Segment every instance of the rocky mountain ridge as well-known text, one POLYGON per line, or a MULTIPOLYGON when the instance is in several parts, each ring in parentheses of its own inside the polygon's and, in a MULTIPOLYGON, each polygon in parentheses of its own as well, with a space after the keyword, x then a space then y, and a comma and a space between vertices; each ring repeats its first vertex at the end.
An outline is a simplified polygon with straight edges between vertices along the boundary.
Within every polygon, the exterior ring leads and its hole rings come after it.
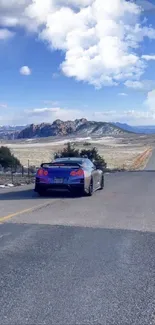
POLYGON ((89 135, 94 136, 113 135, 117 135, 126 133, 126 131, 125 131, 119 127, 110 123, 105 122, 87 121, 89 120, 82 118, 84 119, 77 119, 74 121, 64 121, 66 122, 59 120, 54 121, 51 125, 50 123, 32 124, 24 129, 20 131, 17 138, 20 139, 24 139, 39 138, 53 136, 70 136, 68 135, 75 136, 87 136, 89 135))

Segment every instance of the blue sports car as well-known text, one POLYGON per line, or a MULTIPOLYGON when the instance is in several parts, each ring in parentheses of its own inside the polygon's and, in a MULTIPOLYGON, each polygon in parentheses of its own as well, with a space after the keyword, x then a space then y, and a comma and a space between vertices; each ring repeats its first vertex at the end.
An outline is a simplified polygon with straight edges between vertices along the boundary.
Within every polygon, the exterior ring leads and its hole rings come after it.
POLYGON ((43 163, 38 171, 37 171, 35 183, 35 191, 41 196, 45 195, 48 190, 67 190, 75 194, 82 194, 86 193, 87 195, 92 196, 93 192, 99 189, 104 189, 104 174, 102 170, 95 165, 87 158, 59 158, 50 163, 43 163))

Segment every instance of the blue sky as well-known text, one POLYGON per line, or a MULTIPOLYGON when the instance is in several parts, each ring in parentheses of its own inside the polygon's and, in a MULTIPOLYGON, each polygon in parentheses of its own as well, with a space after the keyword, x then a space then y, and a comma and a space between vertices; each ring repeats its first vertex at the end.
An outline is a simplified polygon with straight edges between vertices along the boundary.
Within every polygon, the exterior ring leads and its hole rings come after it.
POLYGON ((140 0, 135 3, 123 0, 105 0, 103 5, 103 0, 68 0, 67 6, 65 0, 46 0, 42 2, 36 0, 13 0, 1 0, 0 6, 0 124, 22 124, 46 122, 51 122, 58 118, 65 120, 84 117, 94 120, 126 122, 132 124, 155 124, 155 6, 152 1, 140 0))

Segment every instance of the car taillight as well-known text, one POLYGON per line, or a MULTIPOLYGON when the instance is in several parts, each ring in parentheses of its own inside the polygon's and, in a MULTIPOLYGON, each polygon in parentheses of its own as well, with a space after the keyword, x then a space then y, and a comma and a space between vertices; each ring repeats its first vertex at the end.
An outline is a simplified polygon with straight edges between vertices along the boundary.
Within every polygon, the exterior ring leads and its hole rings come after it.
POLYGON ((74 171, 75 170, 71 171, 70 175, 73 176, 83 176, 84 174, 83 170, 82 169, 78 169, 80 170, 74 171))
POLYGON ((41 168, 40 168, 37 173, 38 176, 47 176, 48 175, 48 171, 41 168))
POLYGON ((42 176, 43 174, 43 169, 39 169, 37 173, 38 176, 42 176))

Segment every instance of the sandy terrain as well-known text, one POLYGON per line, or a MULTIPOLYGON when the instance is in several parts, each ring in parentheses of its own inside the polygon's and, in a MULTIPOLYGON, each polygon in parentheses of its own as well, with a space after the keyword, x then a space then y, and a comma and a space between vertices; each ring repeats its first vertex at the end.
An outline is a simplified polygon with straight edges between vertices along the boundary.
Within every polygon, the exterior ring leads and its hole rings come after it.
POLYGON ((24 166, 28 166, 28 159, 30 165, 38 166, 43 162, 47 161, 51 161, 55 152, 62 149, 68 141, 74 142, 79 149, 86 148, 97 147, 100 153, 104 158, 109 168, 121 168, 123 167, 128 169, 133 168, 136 166, 143 168, 148 159, 148 156, 151 154, 147 150, 155 146, 155 136, 128 135, 123 137, 106 137, 95 139, 88 138, 80 139, 82 138, 70 139, 72 140, 66 139, 54 140, 50 138, 38 140, 25 140, 21 142, 15 142, 5 143, 11 150, 14 155, 19 158, 21 162, 24 166), (83 145, 86 141, 92 144, 87 147, 83 145), (139 163, 137 165, 137 158, 139 163), (147 152, 147 154, 144 153, 147 152))

